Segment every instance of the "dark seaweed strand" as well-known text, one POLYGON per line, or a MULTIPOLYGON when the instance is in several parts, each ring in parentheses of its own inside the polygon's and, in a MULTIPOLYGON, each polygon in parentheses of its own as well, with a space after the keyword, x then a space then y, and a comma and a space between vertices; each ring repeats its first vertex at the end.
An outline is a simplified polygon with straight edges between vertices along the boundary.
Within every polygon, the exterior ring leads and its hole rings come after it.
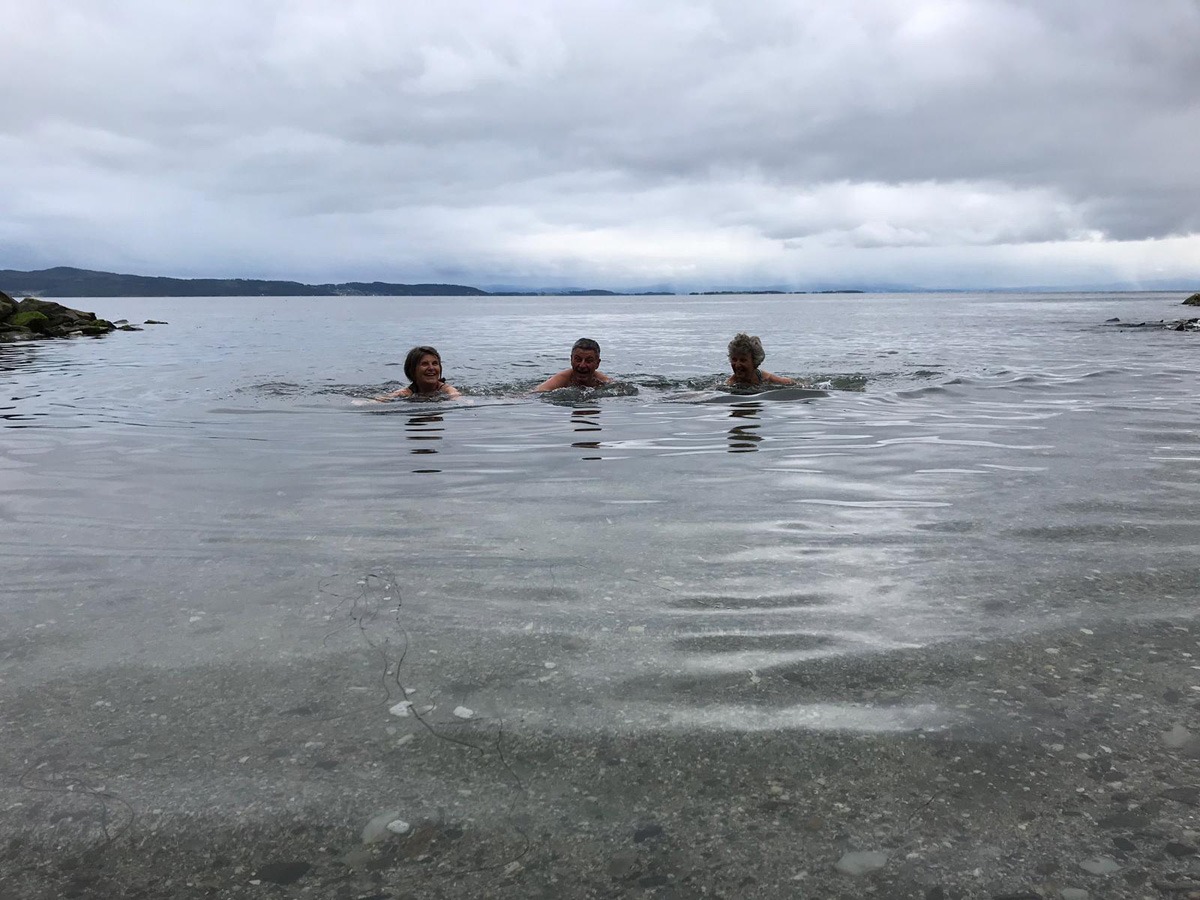
MULTIPOLYGON (((399 696, 407 699, 408 695, 400 679, 400 669, 407 655, 410 644, 408 633, 400 622, 402 602, 397 580, 392 573, 381 574, 367 573, 362 580, 361 589, 352 596, 344 596, 329 588, 337 576, 322 579, 318 589, 323 594, 331 595, 339 599, 335 612, 350 602, 349 617, 357 628, 361 640, 382 659, 383 667, 379 680, 385 694, 381 700, 365 708, 325 717, 320 721, 331 721, 364 710, 387 706, 395 695, 388 681, 395 685, 399 696), (368 602, 372 581, 381 583, 380 591, 396 596, 395 626, 403 641, 400 655, 393 660, 386 651, 391 637, 385 637, 382 642, 374 641, 367 632, 366 627, 379 616, 378 606, 368 602)), ((521 860, 532 851, 533 843, 527 832, 514 821, 512 814, 517 801, 515 796, 509 807, 510 821, 514 831, 521 836, 524 846, 515 857, 493 864, 449 870, 443 874, 453 877, 501 869, 521 860)), ((436 739, 464 747, 485 758, 488 748, 441 731, 419 713, 414 705, 410 709, 411 715, 436 739)), ((503 740, 505 731, 503 717, 498 717, 494 749, 502 767, 509 775, 518 791, 525 793, 524 783, 504 755, 503 740)), ((328 632, 322 640, 323 645, 335 634, 351 626, 347 624, 328 632)))

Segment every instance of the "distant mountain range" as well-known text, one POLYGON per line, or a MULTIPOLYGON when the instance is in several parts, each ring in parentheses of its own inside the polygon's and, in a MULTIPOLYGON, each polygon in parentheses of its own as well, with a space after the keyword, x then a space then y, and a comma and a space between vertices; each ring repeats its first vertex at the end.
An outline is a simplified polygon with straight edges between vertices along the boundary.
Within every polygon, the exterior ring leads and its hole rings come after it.
POLYGON ((447 284, 392 284, 381 282, 350 282, 339 284, 310 285, 297 282, 247 279, 186 279, 119 274, 66 267, 56 267, 36 271, 0 270, 0 290, 13 297, 33 296, 69 298, 74 297, 195 297, 242 296, 485 296, 488 292, 473 287, 447 284))

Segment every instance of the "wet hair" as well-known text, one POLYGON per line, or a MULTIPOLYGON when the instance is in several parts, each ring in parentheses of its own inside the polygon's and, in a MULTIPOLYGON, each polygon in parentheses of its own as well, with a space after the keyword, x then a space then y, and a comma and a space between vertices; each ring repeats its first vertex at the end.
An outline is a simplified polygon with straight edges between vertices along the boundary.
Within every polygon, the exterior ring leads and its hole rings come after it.
POLYGON ((436 357, 440 365, 441 359, 439 352, 434 347, 422 345, 412 348, 406 356, 403 369, 405 375, 410 381, 409 389, 415 394, 417 390, 415 379, 417 367, 424 356, 429 355, 436 357))
POLYGON ((759 336, 750 336, 744 333, 738 333, 730 342, 728 346, 728 354, 731 358, 736 355, 745 355, 750 357, 755 367, 760 366, 765 358, 765 353, 759 336))
POLYGON ((572 347, 572 353, 577 350, 581 350, 594 351, 599 357, 600 353, 600 345, 595 340, 585 337, 577 340, 572 347))

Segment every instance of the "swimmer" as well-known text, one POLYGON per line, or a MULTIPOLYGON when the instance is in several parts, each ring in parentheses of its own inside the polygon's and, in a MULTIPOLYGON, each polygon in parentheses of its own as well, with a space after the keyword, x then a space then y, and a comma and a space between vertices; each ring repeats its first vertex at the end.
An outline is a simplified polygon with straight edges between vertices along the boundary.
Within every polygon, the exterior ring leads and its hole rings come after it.
POLYGON ((386 402, 393 399, 418 396, 423 397, 434 397, 457 398, 461 396, 460 392, 446 383, 442 375, 442 363, 440 355, 436 349, 430 346, 418 346, 409 351, 404 362, 404 374, 411 381, 408 387, 371 399, 380 402, 386 402))
POLYGON ((534 389, 535 392, 544 392, 566 387, 586 387, 591 388, 610 383, 611 379, 598 370, 600 362, 600 345, 590 338, 579 338, 572 347, 571 356, 571 367, 552 376, 534 389))
POLYGON ((728 345, 728 358, 733 373, 726 382, 729 386, 752 387, 768 384, 791 385, 797 384, 794 380, 758 369, 765 357, 765 352, 759 337, 738 333, 728 345))

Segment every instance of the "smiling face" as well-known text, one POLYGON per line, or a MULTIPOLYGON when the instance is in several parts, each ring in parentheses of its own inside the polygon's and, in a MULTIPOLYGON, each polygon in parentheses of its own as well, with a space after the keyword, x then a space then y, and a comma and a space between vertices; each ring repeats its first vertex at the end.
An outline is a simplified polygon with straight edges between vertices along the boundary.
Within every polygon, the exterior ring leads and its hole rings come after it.
POLYGON ((735 354, 730 354, 729 359, 734 378, 737 382, 753 383, 755 379, 755 375, 756 367, 750 354, 737 353, 735 354))
POLYGON ((433 354, 425 353, 417 363, 413 375, 413 381, 419 393, 438 392, 441 383, 442 367, 440 358, 433 354))
POLYGON ((581 348, 577 348, 572 351, 571 360, 571 366, 575 379, 579 381, 590 381, 598 367, 600 362, 599 354, 595 351, 581 348))

